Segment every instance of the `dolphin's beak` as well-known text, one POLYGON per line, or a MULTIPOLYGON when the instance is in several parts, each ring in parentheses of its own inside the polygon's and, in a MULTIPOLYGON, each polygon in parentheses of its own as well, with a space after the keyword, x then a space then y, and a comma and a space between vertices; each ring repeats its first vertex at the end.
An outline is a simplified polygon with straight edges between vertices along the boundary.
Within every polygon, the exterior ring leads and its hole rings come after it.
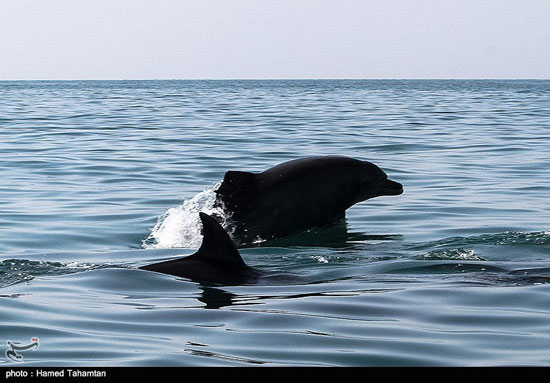
POLYGON ((383 179, 377 183, 377 187, 381 195, 399 195, 403 193, 404 189, 403 190, 403 185, 397 182, 393 181, 389 179, 383 179))

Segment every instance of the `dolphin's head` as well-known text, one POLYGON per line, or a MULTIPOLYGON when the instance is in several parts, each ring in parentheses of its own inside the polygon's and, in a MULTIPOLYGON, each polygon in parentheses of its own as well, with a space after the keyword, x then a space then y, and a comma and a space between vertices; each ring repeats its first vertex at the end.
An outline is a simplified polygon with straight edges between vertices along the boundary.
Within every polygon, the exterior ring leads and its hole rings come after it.
POLYGON ((384 171, 383 171, 377 166, 367 161, 358 161, 357 169, 356 192, 356 199, 355 203, 379 196, 392 195, 399 195, 403 193, 403 185, 397 182, 390 180, 384 171))

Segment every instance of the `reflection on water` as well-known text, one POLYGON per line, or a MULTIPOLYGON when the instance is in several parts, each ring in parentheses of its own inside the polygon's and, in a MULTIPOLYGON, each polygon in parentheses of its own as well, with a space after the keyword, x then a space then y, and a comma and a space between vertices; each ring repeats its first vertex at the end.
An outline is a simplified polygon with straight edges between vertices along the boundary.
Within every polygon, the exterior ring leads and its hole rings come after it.
POLYGON ((206 304, 205 309, 218 309, 222 307, 229 306, 233 304, 233 299, 235 295, 219 288, 209 287, 205 286, 201 286, 202 292, 198 300, 206 304))

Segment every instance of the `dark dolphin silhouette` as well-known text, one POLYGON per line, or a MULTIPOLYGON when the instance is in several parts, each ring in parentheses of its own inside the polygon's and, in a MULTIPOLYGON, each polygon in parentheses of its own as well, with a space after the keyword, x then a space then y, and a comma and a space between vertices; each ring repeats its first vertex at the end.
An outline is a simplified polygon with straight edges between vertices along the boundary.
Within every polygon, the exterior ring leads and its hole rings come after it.
POLYGON ((231 285, 241 284, 252 278, 256 275, 256 271, 245 264, 240 255, 233 242, 227 233, 215 219, 208 215, 201 212, 199 215, 202 223, 203 241, 197 252, 191 255, 185 257, 140 267, 140 269, 178 276, 187 278, 198 282, 231 285))
POLYGON ((254 173, 239 171, 227 171, 221 184, 216 190, 216 206, 225 210, 231 226, 233 239, 240 245, 246 245, 260 239, 265 240, 282 237, 316 227, 328 226, 345 217, 345 210, 357 203, 378 196, 403 194, 403 185, 388 179, 387 175, 377 166, 369 162, 342 156, 325 156, 299 159, 286 162, 259 173, 254 173))

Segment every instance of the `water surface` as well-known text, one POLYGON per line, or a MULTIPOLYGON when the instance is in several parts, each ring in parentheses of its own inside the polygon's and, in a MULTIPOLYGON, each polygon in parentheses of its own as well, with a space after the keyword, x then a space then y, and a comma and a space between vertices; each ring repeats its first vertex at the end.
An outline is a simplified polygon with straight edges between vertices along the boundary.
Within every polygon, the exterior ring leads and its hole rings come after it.
POLYGON ((22 352, 23 362, 14 362, 0 353, 0 365, 165 366, 405 366, 550 365, 550 173, 550 81, 44 81, 0 82, 0 302, 0 346, 10 341, 25 344, 37 336, 39 348, 22 352), (137 266, 192 253, 201 241, 196 212, 211 208, 212 190, 227 170, 261 171, 281 162, 309 155, 346 155, 374 162, 406 189, 403 195, 375 198, 348 209, 346 220, 334 226, 240 250, 245 262, 263 272, 262 278, 242 286, 206 286, 181 278, 138 270, 137 266))

